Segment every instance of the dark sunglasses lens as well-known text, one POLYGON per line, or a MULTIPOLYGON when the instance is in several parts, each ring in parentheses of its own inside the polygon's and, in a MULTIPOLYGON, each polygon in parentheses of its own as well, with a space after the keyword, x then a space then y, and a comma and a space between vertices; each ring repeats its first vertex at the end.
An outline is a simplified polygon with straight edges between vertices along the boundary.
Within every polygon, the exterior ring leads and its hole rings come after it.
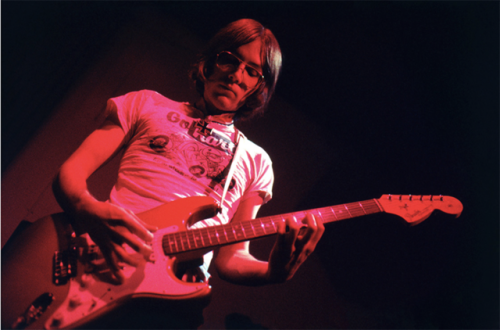
POLYGON ((240 63, 238 59, 234 56, 228 53, 224 52, 222 53, 220 53, 217 58, 217 65, 222 66, 226 66, 230 67, 231 66, 235 68, 239 66, 240 63))
MULTIPOLYGON (((216 60, 216 64, 219 69, 223 71, 230 72, 237 70, 241 63, 241 61, 237 57, 232 54, 228 52, 222 52, 218 54, 216 60)), ((246 63, 245 69, 247 72, 247 79, 248 85, 253 86, 259 83, 262 79, 260 72, 246 63)))

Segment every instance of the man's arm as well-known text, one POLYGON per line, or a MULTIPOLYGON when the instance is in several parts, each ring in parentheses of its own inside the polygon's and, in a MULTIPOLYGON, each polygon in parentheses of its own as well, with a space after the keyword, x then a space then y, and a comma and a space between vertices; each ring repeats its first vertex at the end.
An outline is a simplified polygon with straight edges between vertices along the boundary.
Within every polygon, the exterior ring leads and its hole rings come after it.
MULTIPOLYGON (((267 262, 258 260, 249 253, 249 241, 226 246, 220 248, 214 261, 220 277, 235 284, 252 285, 261 285, 273 283, 280 283, 292 278, 297 270, 315 248, 324 231, 323 223, 316 220, 312 214, 308 214, 301 222, 288 217, 285 222, 279 222, 277 239, 267 262)), ((237 222, 256 218, 257 213, 264 200, 259 195, 241 202, 234 216, 232 221, 237 222)))
POLYGON ((130 257, 123 248, 121 244, 126 243, 147 257, 152 251, 143 241, 153 238, 148 229, 152 230, 130 211, 124 209, 109 203, 96 200, 89 192, 87 186, 87 178, 121 148, 125 135, 116 118, 111 117, 103 125, 88 136, 80 146, 61 167, 53 186, 56 198, 63 209, 73 216, 75 226, 84 232, 88 232, 93 241, 99 246, 107 263, 118 282, 122 282, 124 277, 118 263, 125 262, 132 265, 136 265, 138 261, 130 257))

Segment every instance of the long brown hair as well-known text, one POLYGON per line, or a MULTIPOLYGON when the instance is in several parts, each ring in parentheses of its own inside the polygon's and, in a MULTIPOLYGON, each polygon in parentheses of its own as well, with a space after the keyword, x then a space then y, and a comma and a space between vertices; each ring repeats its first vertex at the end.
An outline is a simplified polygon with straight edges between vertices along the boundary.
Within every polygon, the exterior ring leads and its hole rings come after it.
POLYGON ((213 72, 215 64, 216 55, 220 52, 225 50, 234 52, 237 48, 253 41, 259 38, 262 40, 262 52, 261 56, 264 81, 247 99, 245 103, 241 108, 237 110, 235 117, 235 121, 248 119, 257 115, 263 114, 274 92, 278 77, 281 70, 282 58, 280 47, 273 33, 258 22, 252 19, 241 19, 229 24, 218 32, 209 42, 207 48, 199 56, 190 73, 190 75, 194 82, 197 91, 203 98, 204 88, 204 82, 213 72))

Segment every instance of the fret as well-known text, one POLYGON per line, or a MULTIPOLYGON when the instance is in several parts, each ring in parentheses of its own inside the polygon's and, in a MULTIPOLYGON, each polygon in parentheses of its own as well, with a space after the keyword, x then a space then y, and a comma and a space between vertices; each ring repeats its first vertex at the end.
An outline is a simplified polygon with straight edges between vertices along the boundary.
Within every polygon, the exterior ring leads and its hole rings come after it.
POLYGON ((189 230, 185 232, 186 240, 188 244, 189 250, 191 250, 192 249, 190 241, 189 232, 189 230))
POLYGON ((218 241, 218 237, 217 237, 216 233, 212 227, 209 227, 209 236, 211 239, 212 245, 216 245, 218 241))
POLYGON ((347 204, 344 204, 345 209, 346 209, 349 214, 350 217, 352 217, 351 213, 348 208, 347 204))
POLYGON ((336 220, 338 220, 338 218, 333 207, 330 207, 332 214, 334 215, 336 220))
POLYGON ((319 219, 321 219, 323 222, 323 217, 320 210, 318 209, 316 212, 319 219))
POLYGON ((270 219, 264 218, 261 220, 260 220, 262 228, 263 228, 264 232, 264 234, 268 234, 268 229, 270 234, 276 233, 275 232, 271 227, 270 223, 272 223, 272 221, 270 219))
POLYGON ((237 236, 234 226, 231 226, 232 231, 235 239, 234 238, 235 242, 237 240, 237 236))
POLYGON ((202 247, 204 247, 203 241, 201 233, 202 232, 198 229, 197 229, 193 231, 193 236, 194 234, 197 243, 196 244, 197 248, 202 247))
POLYGON ((162 247, 165 253, 167 254, 171 253, 171 250, 169 245, 167 244, 166 243, 164 237, 162 240, 162 247))
POLYGON ((187 244, 187 248, 184 250, 187 251, 191 250, 191 246, 189 234, 190 233, 189 230, 185 230, 183 234, 183 238, 187 244))
POLYGON ((197 238, 193 230, 188 230, 188 233, 191 233, 191 236, 193 240, 194 246, 196 248, 198 248, 197 241, 196 242, 197 238))
POLYGON ((349 215, 346 216, 344 210, 340 208, 338 209, 337 209, 339 216, 340 214, 341 219, 345 219, 349 218, 349 215))
POLYGON ((175 240, 177 245, 179 246, 178 251, 183 251, 184 247, 183 248, 182 240, 180 238, 181 233, 180 235, 180 233, 176 233, 174 234, 174 238, 175 240))
POLYGON ((352 212, 351 213, 351 217, 356 217, 361 216, 366 214, 361 206, 361 209, 358 204, 351 203, 353 204, 349 204, 349 208, 352 212))
POLYGON ((251 221, 246 221, 245 224, 245 228, 248 229, 249 237, 249 238, 253 238, 257 237, 255 230, 251 221))
POLYGON ((240 221, 240 227, 243 233, 243 235, 246 239, 247 237, 246 232, 244 228, 241 223, 240 221))
POLYGON ((226 240, 226 242, 230 242, 229 241, 227 234, 227 233, 224 227, 221 228, 223 229, 226 240))
POLYGON ((176 252, 180 251, 179 247, 178 246, 177 240, 175 239, 175 235, 171 235, 172 239, 175 244, 176 250, 176 252))
POLYGON ((274 228, 274 231, 277 232, 277 230, 276 226, 274 222, 274 219, 273 221, 271 217, 270 220, 274 228))
POLYGON ((361 202, 359 202, 359 204, 365 215, 366 213, 367 215, 367 213, 364 208, 361 202))
POLYGON ((243 221, 241 224, 243 229, 247 235, 246 238, 250 238, 248 239, 255 237, 255 233, 252 234, 253 229, 252 228, 248 221, 243 221))
POLYGON ((367 213, 362 203, 360 202, 358 203, 353 203, 353 205, 355 205, 358 212, 357 211, 356 216, 362 216, 367 215, 367 213))
POLYGON ((203 236, 202 229, 198 230, 198 231, 200 235, 201 241, 203 247, 207 247, 206 246, 203 236))
POLYGON ((273 219, 269 218, 266 218, 267 226, 273 235, 274 234, 277 232, 276 228, 276 224, 275 226, 273 219))
POLYGON ((184 241, 182 237, 183 233, 184 232, 179 232, 177 233, 176 234, 176 238, 180 246, 179 252, 180 251, 185 251, 186 248, 185 247, 184 241))
POLYGON ((257 221, 252 221, 252 224, 255 224, 255 226, 253 226, 256 238, 257 237, 259 237, 266 233, 265 232, 260 224, 259 226, 257 221))
POLYGON ((215 235, 217 239, 217 241, 220 245, 220 243, 219 235, 216 229, 215 231, 215 235))
POLYGON ((175 251, 174 251, 174 247, 178 246, 177 245, 175 240, 172 240, 170 236, 168 236, 169 247, 172 252, 177 252, 175 251))
POLYGON ((228 242, 233 242, 237 240, 236 235, 235 236, 233 225, 232 227, 229 223, 228 225, 226 225, 223 227, 227 229, 226 233, 228 238, 228 242))
POLYGON ((252 237, 250 232, 248 228, 247 229, 247 224, 245 220, 244 222, 240 222, 240 227, 244 234, 244 237, 247 239, 252 237))
POLYGON ((306 216, 306 212, 297 212, 293 214, 293 215, 295 222, 299 223, 300 221, 297 219, 304 219, 306 216))
POLYGON ((169 245, 170 241, 167 236, 166 238, 165 235, 162 239, 162 246, 164 250, 164 252, 165 250, 167 254, 168 253, 172 252, 171 246, 170 243, 169 245))
POLYGON ((254 237, 257 236, 255 232, 254 226, 253 226, 252 222, 249 222, 250 227, 252 230, 254 237))
POLYGON ((213 243, 211 239, 209 227, 207 227, 205 228, 209 239, 210 245, 211 246, 213 246, 213 243))
POLYGON ((175 235, 178 241, 179 243, 180 241, 181 249, 180 247, 179 251, 183 251, 185 250, 184 243, 181 236, 182 236, 182 232, 177 232, 175 235))
POLYGON ((217 234, 219 238, 219 243, 222 244, 227 243, 227 239, 225 243, 224 241, 225 235, 224 237, 225 232, 223 228, 224 227, 218 227, 216 230, 217 234))

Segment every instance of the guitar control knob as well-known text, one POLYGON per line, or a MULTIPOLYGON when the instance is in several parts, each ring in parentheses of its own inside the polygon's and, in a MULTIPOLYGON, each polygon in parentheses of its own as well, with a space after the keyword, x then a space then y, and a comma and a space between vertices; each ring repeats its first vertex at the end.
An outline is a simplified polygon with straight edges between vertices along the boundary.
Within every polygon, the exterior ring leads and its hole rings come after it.
POLYGON ((81 305, 82 303, 82 299, 80 295, 76 294, 72 295, 69 300, 69 305, 71 308, 75 308, 81 305))
POLYGON ((53 328, 59 328, 62 324, 64 319, 64 315, 60 312, 53 314, 51 325, 49 325, 53 328))
POLYGON ((81 287, 83 288, 87 287, 93 283, 93 278, 91 274, 88 274, 84 273, 81 278, 81 287))

